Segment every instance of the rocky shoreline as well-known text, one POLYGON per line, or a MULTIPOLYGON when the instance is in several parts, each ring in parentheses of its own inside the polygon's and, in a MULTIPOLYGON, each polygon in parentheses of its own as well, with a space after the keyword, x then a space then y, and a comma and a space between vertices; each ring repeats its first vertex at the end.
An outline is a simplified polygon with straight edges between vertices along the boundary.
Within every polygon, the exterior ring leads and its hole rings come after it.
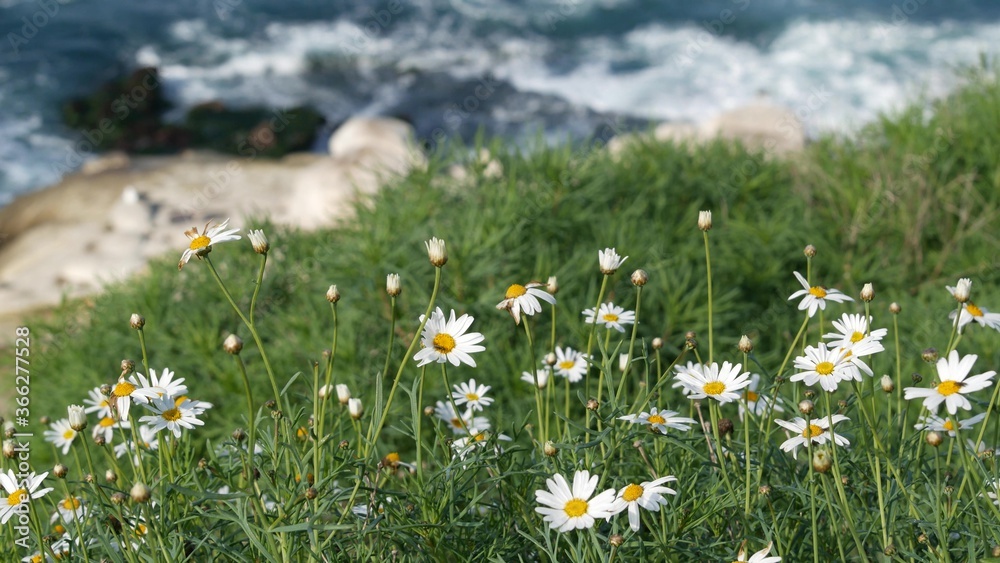
MULTIPOLYGON (((185 229, 231 218, 234 226, 244 225, 249 218, 267 215, 273 223, 309 229, 332 225, 348 218, 355 197, 375 192, 388 179, 427 164, 409 124, 392 118, 354 118, 341 125, 329 140, 329 154, 292 153, 278 159, 240 157, 207 151, 188 151, 172 156, 130 156, 123 153, 108 153, 48 188, 22 196, 0 210, 0 335, 13 334, 13 327, 28 315, 57 305, 64 299, 85 296, 100 291, 103 285, 141 272, 150 258, 183 250, 185 229)), ((729 112, 703 124, 663 124, 652 132, 652 140, 697 143, 719 138, 739 141, 778 157, 801 150, 806 140, 801 124, 791 111, 762 103, 729 112)), ((617 154, 643 135, 625 133, 609 141, 607 149, 617 154)), ((461 167, 453 167, 450 176, 459 181, 466 175, 461 167)), ((487 162, 491 174, 503 174, 496 160, 487 162)), ((0 337, 0 346, 8 345, 8 338, 0 337)))

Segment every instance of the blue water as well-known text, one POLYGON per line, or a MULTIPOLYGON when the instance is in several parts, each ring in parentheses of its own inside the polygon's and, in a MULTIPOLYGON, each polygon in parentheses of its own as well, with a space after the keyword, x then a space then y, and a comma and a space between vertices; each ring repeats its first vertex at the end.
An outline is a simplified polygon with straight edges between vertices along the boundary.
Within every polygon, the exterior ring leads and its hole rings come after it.
POLYGON ((161 67, 163 87, 181 115, 186 106, 217 99, 236 105, 263 104, 279 106, 310 103, 325 113, 332 125, 354 114, 401 114, 412 120, 421 136, 431 139, 470 136, 479 128, 517 141, 543 132, 549 139, 581 138, 605 127, 628 128, 649 120, 699 120, 765 95, 796 110, 811 133, 827 130, 849 131, 883 111, 891 111, 923 94, 942 94, 955 84, 955 66, 976 63, 980 54, 1000 55, 1000 1, 842 0, 720 0, 696 2, 639 0, 177 0, 166 3, 125 0, 0 0, 0 202, 1 206, 15 194, 55 182, 67 166, 89 156, 80 134, 60 126, 59 104, 141 64, 161 67))

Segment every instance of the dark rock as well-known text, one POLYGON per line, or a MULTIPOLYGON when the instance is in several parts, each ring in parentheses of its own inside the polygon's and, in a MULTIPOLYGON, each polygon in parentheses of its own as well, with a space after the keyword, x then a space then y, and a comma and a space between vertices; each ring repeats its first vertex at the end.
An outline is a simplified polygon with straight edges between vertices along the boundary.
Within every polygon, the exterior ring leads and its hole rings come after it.
POLYGON ((193 107, 187 114, 184 126, 192 135, 192 144, 197 147, 209 148, 219 152, 249 156, 280 157, 290 152, 308 150, 315 139, 318 130, 326 120, 318 111, 308 107, 299 107, 283 110, 259 108, 229 109, 217 101, 193 107))

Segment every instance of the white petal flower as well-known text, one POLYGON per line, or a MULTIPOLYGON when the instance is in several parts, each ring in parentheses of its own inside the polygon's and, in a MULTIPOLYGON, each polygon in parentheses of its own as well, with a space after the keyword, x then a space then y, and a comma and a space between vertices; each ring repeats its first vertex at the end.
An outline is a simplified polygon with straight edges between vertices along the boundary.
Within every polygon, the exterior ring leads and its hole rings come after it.
POLYGON ((986 413, 981 413, 972 417, 962 420, 958 420, 959 424, 957 430, 951 418, 943 418, 933 414, 928 413, 918 419, 918 423, 914 427, 915 429, 939 432, 948 432, 949 436, 955 437, 958 430, 966 430, 970 429, 976 424, 985 418, 986 413))
POLYGON ((18 475, 8 468, 7 473, 0 473, 0 484, 7 495, 0 496, 0 525, 4 525, 16 513, 24 509, 18 508, 23 504, 42 497, 54 489, 50 488, 38 489, 48 473, 37 474, 33 472, 27 474, 23 480, 18 481, 18 475))
POLYGON ((740 373, 742 368, 741 364, 734 365, 729 362, 724 362, 721 367, 714 361, 713 363, 704 367, 701 373, 694 371, 687 371, 677 374, 676 379, 684 384, 692 392, 687 398, 694 399, 701 399, 709 397, 717 400, 721 403, 736 401, 741 397, 738 391, 750 384, 749 372, 740 373))
POLYGON ((839 349, 828 349, 825 343, 819 343, 817 347, 807 346, 805 350, 805 356, 797 357, 794 362, 794 367, 802 371, 793 375, 789 378, 792 382, 801 381, 810 386, 819 383, 824 390, 831 392, 836 390, 840 381, 850 379, 857 375, 856 379, 860 381, 860 374, 856 374, 857 370, 855 365, 846 359, 846 352, 839 349))
POLYGON ((550 370, 547 368, 536 370, 536 372, 533 376, 530 372, 522 372, 521 380, 533 385, 537 385, 538 389, 544 389, 547 385, 550 374, 550 370))
POLYGON ((663 494, 672 494, 676 495, 676 491, 662 485, 667 482, 676 481, 676 476, 665 476, 650 482, 644 482, 640 484, 631 483, 620 490, 616 499, 614 509, 617 514, 627 508, 628 512, 629 525, 633 532, 638 532, 640 528, 640 516, 639 507, 654 512, 658 512, 661 505, 666 505, 667 501, 663 494))
POLYGON ((947 358, 938 358, 937 365, 939 384, 932 388, 909 387, 904 389, 904 398, 908 400, 918 398, 923 398, 925 407, 932 412, 936 412, 939 406, 944 403, 949 414, 954 415, 958 409, 971 410, 971 403, 962 395, 972 393, 989 387, 996 372, 992 370, 971 377, 967 377, 978 356, 970 355, 961 358, 956 350, 952 350, 947 358))
POLYGON ((44 432, 44 436, 45 440, 54 444, 56 448, 61 448, 63 455, 67 455, 78 432, 71 427, 68 419, 60 419, 50 423, 50 429, 44 432))
POLYGON ((515 320, 515 324, 519 324, 521 313, 531 316, 542 311, 542 307, 538 299, 540 299, 554 305, 556 301, 555 297, 540 288, 545 286, 539 283, 529 283, 525 285, 515 284, 510 285, 506 291, 504 300, 497 305, 498 310, 507 310, 515 320))
POLYGON ((486 396, 492 387, 480 384, 478 386, 474 378, 466 382, 452 386, 455 390, 452 394, 455 404, 459 406, 465 405, 472 410, 481 410, 493 403, 494 399, 486 396))
POLYGON ((667 410, 659 411, 656 407, 652 407, 649 413, 645 412, 637 414, 632 414, 619 417, 619 420, 646 425, 663 434, 666 434, 668 428, 672 428, 683 431, 688 431, 691 425, 696 425, 697 421, 688 417, 678 417, 679 412, 667 410))
POLYGON ((773 544, 769 543, 765 548, 755 553, 748 559, 746 559, 746 541, 744 541, 738 552, 737 559, 734 563, 777 563, 781 561, 781 557, 775 556, 767 556, 772 548, 773 544))
POLYGON ((596 315, 596 322, 603 325, 608 328, 612 328, 624 334, 625 330, 621 324, 633 324, 635 321, 635 315, 634 311, 627 311, 623 308, 610 303, 602 303, 595 316, 595 309, 591 308, 584 311, 585 319, 585 323, 590 324, 594 324, 596 315))
MULTIPOLYGON (((830 428, 830 417, 816 418, 807 423, 805 419, 797 417, 790 421, 776 419, 775 423, 796 435, 782 443, 779 447, 785 452, 791 451, 796 458, 798 448, 804 446, 810 441, 814 444, 821 445, 833 439, 835 444, 845 447, 850 445, 849 439, 833 432, 830 428)), ((849 419, 843 415, 832 415, 833 424, 849 419)))
POLYGON ((207 223, 205 227, 200 234, 196 228, 190 229, 184 233, 190 240, 189 246, 183 253, 178 265, 178 269, 182 269, 185 264, 194 256, 202 257, 211 251, 212 245, 228 241, 241 240, 240 236, 235 234, 240 229, 233 229, 226 231, 229 220, 227 220, 218 225, 210 227, 211 222, 207 223))
POLYGON ((798 310, 808 310, 808 316, 813 317, 818 309, 825 310, 827 301, 842 302, 854 300, 838 290, 825 288, 821 286, 810 286, 803 276, 797 272, 793 272, 803 289, 795 292, 787 299, 790 300, 800 297, 804 297, 798 306, 798 310))
POLYGON ((141 417, 140 421, 151 425, 154 432, 166 429, 170 430, 176 438, 180 438, 183 429, 192 429, 205 423, 198 419, 187 399, 178 404, 172 397, 158 397, 145 406, 156 414, 141 417))
POLYGON ((610 519, 615 513, 615 489, 608 489, 591 498, 599 480, 597 475, 591 476, 587 470, 577 470, 574 476, 572 488, 563 476, 558 474, 546 480, 547 490, 535 490, 536 503, 543 505, 535 508, 536 512, 543 515, 543 519, 553 528, 560 532, 566 532, 576 529, 583 529, 592 527, 598 518, 610 519))
POLYGON ((619 256, 614 248, 606 248, 606 249, 599 251, 599 261, 600 271, 605 275, 613 275, 621 265, 627 260, 628 256, 622 257, 619 256))
POLYGON ((474 319, 469 315, 465 314, 457 318, 454 309, 446 322, 443 311, 437 307, 425 324, 422 336, 422 342, 423 348, 415 354, 414 358, 418 363, 418 367, 434 362, 442 363, 449 362, 456 367, 463 363, 476 368, 476 363, 470 354, 486 350, 479 343, 484 340, 484 336, 477 332, 467 332, 474 319))
POLYGON ((570 348, 561 348, 557 346, 555 350, 556 358, 556 362, 553 368, 556 374, 568 379, 571 384, 582 380, 588 369, 587 355, 582 352, 576 351, 570 348))

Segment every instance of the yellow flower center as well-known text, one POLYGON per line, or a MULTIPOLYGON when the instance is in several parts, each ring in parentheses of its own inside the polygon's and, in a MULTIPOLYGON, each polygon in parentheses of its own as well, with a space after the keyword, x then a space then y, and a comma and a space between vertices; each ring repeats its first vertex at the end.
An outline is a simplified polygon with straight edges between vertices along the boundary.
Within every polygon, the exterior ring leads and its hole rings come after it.
POLYGON ((718 395, 722 393, 726 390, 725 384, 719 381, 713 381, 705 384, 703 388, 704 392, 708 395, 718 395))
POLYGON ((950 380, 941 382, 937 387, 937 390, 941 395, 948 396, 959 392, 963 385, 963 383, 950 380))
MULTIPOLYGON (((65 527, 60 524, 57 524, 52 527, 54 533, 61 535, 65 533, 66 532, 65 527)), ((60 554, 56 554, 58 559, 59 555, 60 554)))
POLYGON ((60 506, 65 510, 70 511, 74 511, 80 509, 81 503, 79 499, 75 497, 69 497, 64 500, 60 502, 60 506))
POLYGON ((815 370, 818 374, 822 375, 827 376, 832 374, 834 370, 834 364, 828 361, 824 361, 817 364, 815 370))
POLYGON ((173 422, 178 420, 182 418, 180 411, 176 408, 172 408, 162 412, 161 414, 162 418, 168 421, 173 422))
POLYGON ((575 362, 570 360, 565 360, 561 362, 558 365, 560 369, 567 370, 571 369, 575 366, 575 362))
POLYGON ((823 433, 823 429, 816 425, 811 424, 803 430, 802 435, 805 438, 810 439, 813 437, 819 436, 823 433))
POLYGON ((126 381, 121 382, 117 383, 112 392, 112 396, 117 397, 128 397, 136 390, 136 386, 126 381))
POLYGON ((21 488, 16 490, 7 497, 7 502, 9 506, 15 506, 20 504, 28 499, 28 492, 25 488, 21 488))
POLYGON ((435 350, 440 353, 447 354, 456 348, 456 341, 451 335, 444 333, 438 333, 433 339, 432 343, 435 350))
POLYGON ((462 420, 456 417, 450 420, 451 425, 456 428, 460 428, 458 429, 464 428, 464 424, 462 420))
POLYGON ((519 284, 511 284, 507 289, 505 295, 505 299, 513 299, 525 295, 527 292, 525 287, 519 284))
POLYGON ((588 507, 587 501, 578 498, 574 498, 568 501, 564 507, 564 511, 569 517, 574 518, 580 517, 587 513, 588 507))
POLYGON ((135 534, 140 537, 146 535, 147 531, 147 527, 144 524, 140 523, 136 526, 135 530, 135 534))
POLYGON ((662 424, 666 422, 665 418, 658 414, 653 414, 646 419, 651 424, 662 424))
POLYGON ((101 427, 107 428, 112 426, 115 424, 115 420, 113 418, 109 417, 105 417, 97 424, 101 427))
POLYGON ((603 315, 602 319, 606 322, 612 323, 618 321, 619 317, 618 315, 612 313, 608 313, 604 315, 603 315))
POLYGON ((69 429, 64 432, 62 437, 66 440, 71 440, 75 437, 76 433, 73 429, 69 429))
POLYGON ((36 554, 30 557, 32 558, 30 559, 31 563, 43 563, 43 556, 40 554, 36 554))
POLYGON ((186 396, 181 396, 176 398, 174 402, 175 406, 179 407, 182 403, 188 399, 188 397, 186 396))
POLYGON ((644 491, 643 487, 639 485, 633 483, 628 485, 623 492, 622 497, 626 502, 632 502, 638 500, 643 495, 644 491))
POLYGON ((190 249, 195 251, 203 249, 211 244, 211 239, 204 235, 200 235, 192 240, 190 244, 190 249))
POLYGON ((472 402, 477 401, 481 398, 478 394, 470 392, 465 395, 468 401, 472 402))
POLYGON ((972 302, 968 301, 965 306, 967 312, 974 317, 983 317, 983 311, 977 306, 972 302))
POLYGON ((744 393, 744 399, 748 402, 755 402, 758 400, 759 396, 757 393, 751 390, 749 390, 744 393))
POLYGON ((818 286, 814 286, 809 289, 809 293, 815 297, 822 299, 827 296, 827 292, 825 288, 818 286))
POLYGON ((392 452, 387 454, 385 458, 389 463, 394 465, 399 463, 401 458, 397 452, 392 452))
POLYGON ((472 440, 476 442, 480 442, 485 441, 487 437, 486 433, 481 432, 476 434, 476 435, 472 437, 472 440))
POLYGON ((865 336, 863 333, 854 331, 856 332, 853 332, 850 339, 852 343, 856 343, 862 340, 865 336))
POLYGON ((954 430, 954 426, 951 420, 947 420, 942 427, 946 430, 950 432, 954 430))

